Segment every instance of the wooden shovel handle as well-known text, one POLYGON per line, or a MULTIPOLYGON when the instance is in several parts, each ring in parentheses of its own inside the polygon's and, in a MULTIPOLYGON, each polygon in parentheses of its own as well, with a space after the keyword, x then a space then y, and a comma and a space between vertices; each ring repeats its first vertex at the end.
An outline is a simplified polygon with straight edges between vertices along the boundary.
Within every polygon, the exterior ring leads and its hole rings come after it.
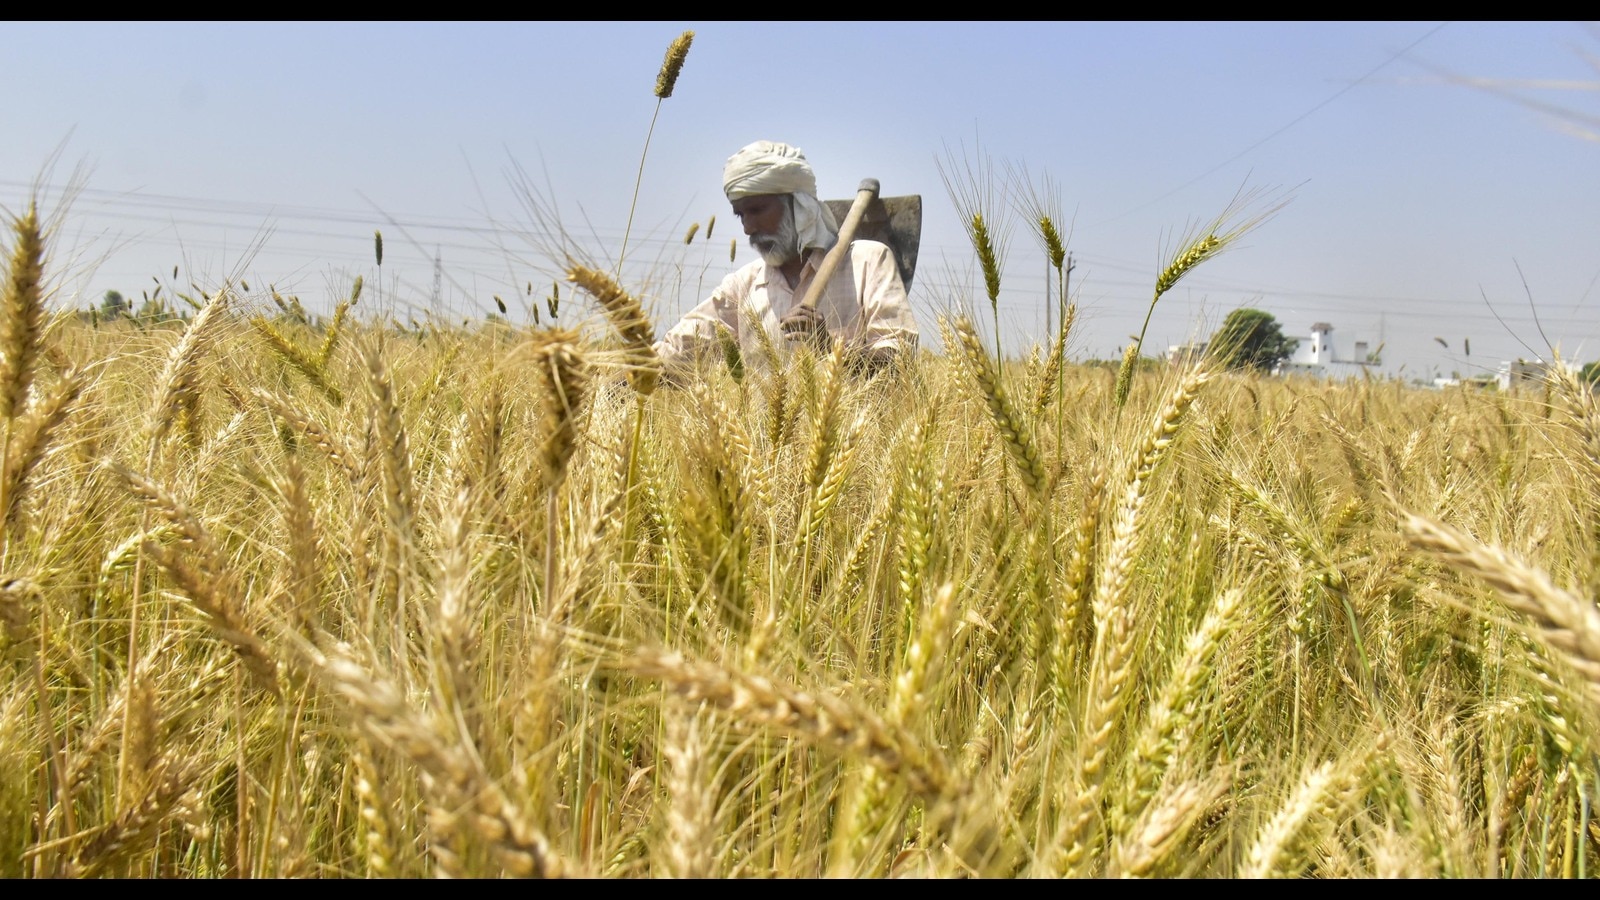
POLYGON ((825 256, 802 301, 801 306, 814 309, 829 281, 845 256, 859 224, 872 200, 879 195, 879 180, 867 177, 860 182, 857 195, 844 221, 840 226, 836 242, 825 256))

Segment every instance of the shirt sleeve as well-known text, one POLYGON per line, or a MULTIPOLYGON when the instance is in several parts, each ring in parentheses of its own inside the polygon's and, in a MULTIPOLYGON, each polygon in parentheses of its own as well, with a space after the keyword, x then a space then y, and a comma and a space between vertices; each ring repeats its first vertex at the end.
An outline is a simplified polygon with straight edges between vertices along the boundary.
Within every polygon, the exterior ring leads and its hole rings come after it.
POLYGON ((738 335, 738 272, 725 277, 715 290, 704 300, 687 313, 655 343, 655 350, 664 363, 690 359, 716 344, 718 323, 726 326, 738 335))
POLYGON ((919 330, 892 252, 888 246, 876 241, 859 240, 851 244, 851 259, 856 284, 860 286, 860 300, 863 324, 856 337, 862 349, 895 349, 905 353, 915 352, 919 339, 919 330))

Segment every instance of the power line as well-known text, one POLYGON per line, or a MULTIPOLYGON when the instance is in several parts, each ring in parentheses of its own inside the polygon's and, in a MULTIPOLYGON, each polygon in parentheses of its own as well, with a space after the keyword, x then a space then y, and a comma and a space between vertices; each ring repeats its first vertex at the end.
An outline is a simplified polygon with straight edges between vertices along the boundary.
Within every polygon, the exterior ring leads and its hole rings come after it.
POLYGON ((1234 162, 1278 136, 1367 81, 1380 71, 1441 30, 1448 22, 1442 22, 1429 31, 1389 57, 1360 77, 1279 128, 1230 157, 1175 188, 1144 203, 1096 224, 1106 224, 1143 210, 1185 189, 1234 162))

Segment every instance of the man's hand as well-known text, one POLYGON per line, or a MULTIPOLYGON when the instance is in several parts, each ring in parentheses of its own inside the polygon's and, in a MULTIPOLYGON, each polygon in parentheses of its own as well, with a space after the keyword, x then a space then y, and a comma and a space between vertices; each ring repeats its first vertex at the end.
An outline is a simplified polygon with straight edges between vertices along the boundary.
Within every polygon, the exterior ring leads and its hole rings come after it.
POLYGON ((786 337, 790 340, 808 340, 818 351, 825 351, 831 347, 832 339, 825 325, 822 314, 814 307, 798 306, 780 320, 780 325, 786 337))
POLYGON ((851 372, 861 377, 871 377, 894 366, 900 358, 900 351, 893 347, 879 347, 864 350, 852 356, 849 363, 851 372))

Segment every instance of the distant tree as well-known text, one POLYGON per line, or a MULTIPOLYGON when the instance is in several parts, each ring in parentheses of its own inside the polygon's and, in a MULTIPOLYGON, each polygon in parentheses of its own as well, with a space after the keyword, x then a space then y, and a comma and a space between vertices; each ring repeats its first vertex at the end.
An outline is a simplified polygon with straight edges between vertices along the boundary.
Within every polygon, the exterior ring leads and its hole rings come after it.
POLYGON ((158 297, 151 297, 141 304, 135 315, 142 323, 153 324, 182 318, 166 304, 165 300, 158 297))
POLYGON ((1299 340, 1285 337, 1275 317, 1261 310, 1241 307, 1229 313, 1220 327, 1212 336, 1210 346, 1229 368, 1251 368, 1260 371, 1270 371, 1280 362, 1289 358, 1298 346, 1299 340))
POLYGON ((119 318, 128 312, 129 303, 118 290, 108 290, 104 295, 100 309, 101 315, 107 320, 119 318))
POLYGON ((1585 384, 1593 385, 1600 381, 1600 360, 1583 365, 1580 371, 1580 378, 1585 384))

